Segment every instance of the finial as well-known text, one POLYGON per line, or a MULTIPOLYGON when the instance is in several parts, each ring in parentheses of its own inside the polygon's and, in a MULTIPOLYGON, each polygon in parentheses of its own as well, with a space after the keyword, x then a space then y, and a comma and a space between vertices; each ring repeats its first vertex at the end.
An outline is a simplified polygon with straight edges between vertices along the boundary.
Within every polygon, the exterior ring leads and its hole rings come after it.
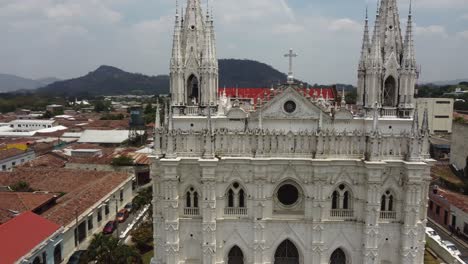
POLYGON ((410 0, 409 9, 409 16, 413 15, 412 14, 412 0, 410 0))
POLYGON ((178 12, 179 7, 179 3, 178 0, 176 0, 176 15, 180 14, 178 12))
POLYGON ((377 16, 381 15, 380 14, 380 0, 377 0, 377 16))
POLYGON ((367 3, 366 7, 365 18, 367 22, 368 20, 368 5, 367 3))

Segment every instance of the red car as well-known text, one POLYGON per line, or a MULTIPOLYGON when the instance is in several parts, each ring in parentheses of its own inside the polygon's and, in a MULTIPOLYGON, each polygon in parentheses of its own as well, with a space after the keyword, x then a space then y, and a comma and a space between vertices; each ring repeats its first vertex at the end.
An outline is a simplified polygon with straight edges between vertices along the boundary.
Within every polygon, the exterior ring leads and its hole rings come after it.
POLYGON ((117 228, 118 222, 116 221, 109 221, 105 226, 103 230, 103 234, 112 234, 117 228))
POLYGON ((117 213, 116 218, 116 220, 120 223, 122 223, 126 221, 126 220, 129 216, 129 214, 127 210, 126 209, 122 209, 117 213))

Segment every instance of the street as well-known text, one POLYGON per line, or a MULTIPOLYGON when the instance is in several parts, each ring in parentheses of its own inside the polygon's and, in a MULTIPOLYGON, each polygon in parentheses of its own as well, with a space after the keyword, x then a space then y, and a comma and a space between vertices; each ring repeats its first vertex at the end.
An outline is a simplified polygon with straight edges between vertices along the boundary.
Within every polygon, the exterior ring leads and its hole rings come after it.
POLYGON ((458 242, 462 239, 453 239, 452 235, 451 237, 449 231, 446 230, 433 223, 431 220, 428 220, 427 226, 433 228, 439 235, 442 239, 443 240, 447 240, 453 242, 459 250, 463 256, 467 257, 468 255, 468 246, 467 244, 463 242, 458 242))

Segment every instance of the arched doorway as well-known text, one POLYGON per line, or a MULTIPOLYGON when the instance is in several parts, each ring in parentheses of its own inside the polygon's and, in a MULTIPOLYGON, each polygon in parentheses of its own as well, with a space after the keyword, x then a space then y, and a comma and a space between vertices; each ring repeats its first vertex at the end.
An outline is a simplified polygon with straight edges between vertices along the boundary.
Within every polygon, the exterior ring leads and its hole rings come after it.
POLYGON ((33 264, 41 264, 41 261, 39 257, 37 257, 33 260, 33 264))
POLYGON ((396 101, 395 103, 396 97, 396 80, 391 76, 389 76, 386 80, 384 84, 383 99, 383 106, 386 107, 395 107, 396 105, 396 101))
POLYGON ((199 86, 199 82, 198 78, 194 75, 192 74, 187 80, 187 89, 188 101, 188 105, 195 105, 199 104, 200 95, 199 86))
POLYGON ((346 264, 347 262, 346 256, 343 250, 341 249, 336 249, 332 254, 330 258, 330 264, 346 264))
POLYGON ((60 264, 62 261, 62 251, 61 246, 60 244, 56 246, 54 250, 54 263, 56 264, 60 264))
POLYGON ((280 244, 277 249, 275 253, 275 259, 274 264, 299 264, 299 253, 295 245, 289 240, 286 240, 280 244))
POLYGON ((243 264, 244 262, 244 256, 242 251, 238 246, 234 246, 229 252, 228 257, 228 264, 243 264))

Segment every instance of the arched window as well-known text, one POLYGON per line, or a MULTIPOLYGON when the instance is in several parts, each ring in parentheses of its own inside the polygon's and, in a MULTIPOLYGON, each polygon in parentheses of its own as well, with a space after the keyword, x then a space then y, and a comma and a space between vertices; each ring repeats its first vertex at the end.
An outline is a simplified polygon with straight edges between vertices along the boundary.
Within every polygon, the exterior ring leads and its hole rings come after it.
POLYGON ((244 208, 245 206, 245 195, 244 190, 241 189, 239 192, 239 207, 244 208))
POLYGON ((391 76, 387 78, 384 84, 383 95, 383 106, 386 107, 395 107, 396 105, 396 83, 395 79, 391 76))
POLYGON ((342 249, 336 249, 332 254, 330 258, 330 264, 345 264, 347 263, 346 256, 342 249))
POLYGON ((347 190, 344 194, 343 201, 343 209, 349 209, 349 193, 347 190))
POLYGON ((39 257, 37 257, 33 260, 33 264, 41 264, 41 261, 39 257))
POLYGON ((386 196, 384 195, 382 195, 381 200, 381 211, 385 211, 386 207, 386 196))
POLYGON ((199 86, 199 82, 198 78, 194 75, 192 74, 187 80, 187 88, 188 104, 191 105, 195 105, 199 104, 200 95, 199 86))
POLYGON ((186 194, 186 208, 198 208, 198 194, 194 187, 190 187, 186 194))
POLYGON ((231 188, 228 192, 228 207, 234 207, 234 192, 231 188))
POLYGON ((338 209, 338 203, 339 195, 337 191, 334 191, 332 197, 332 209, 338 209))
POLYGON ((187 192, 186 197, 186 206, 187 208, 191 208, 191 193, 189 192, 187 192))
POLYGON ((194 203, 194 207, 197 208, 199 207, 198 202, 198 193, 196 192, 194 192, 193 197, 194 203))
POLYGON ((284 240, 278 247, 275 253, 275 259, 274 264, 299 264, 299 253, 295 245, 289 240, 284 240))
POLYGON ((393 193, 389 190, 388 190, 382 195, 381 202, 381 211, 384 212, 393 212, 395 208, 394 207, 394 197, 393 193))
POLYGON ((237 246, 235 246, 229 251, 228 256, 228 264, 243 264, 244 262, 244 256, 242 250, 237 246))
POLYGON ((352 193, 348 186, 344 184, 340 184, 335 190, 332 194, 332 205, 331 205, 333 210, 341 210, 339 209, 347 210, 351 210, 353 206, 352 205, 352 193))
POLYGON ((227 197, 227 204, 226 206, 230 208, 245 208, 246 206, 246 194, 244 190, 238 182, 234 182, 229 188, 226 195, 227 197))

